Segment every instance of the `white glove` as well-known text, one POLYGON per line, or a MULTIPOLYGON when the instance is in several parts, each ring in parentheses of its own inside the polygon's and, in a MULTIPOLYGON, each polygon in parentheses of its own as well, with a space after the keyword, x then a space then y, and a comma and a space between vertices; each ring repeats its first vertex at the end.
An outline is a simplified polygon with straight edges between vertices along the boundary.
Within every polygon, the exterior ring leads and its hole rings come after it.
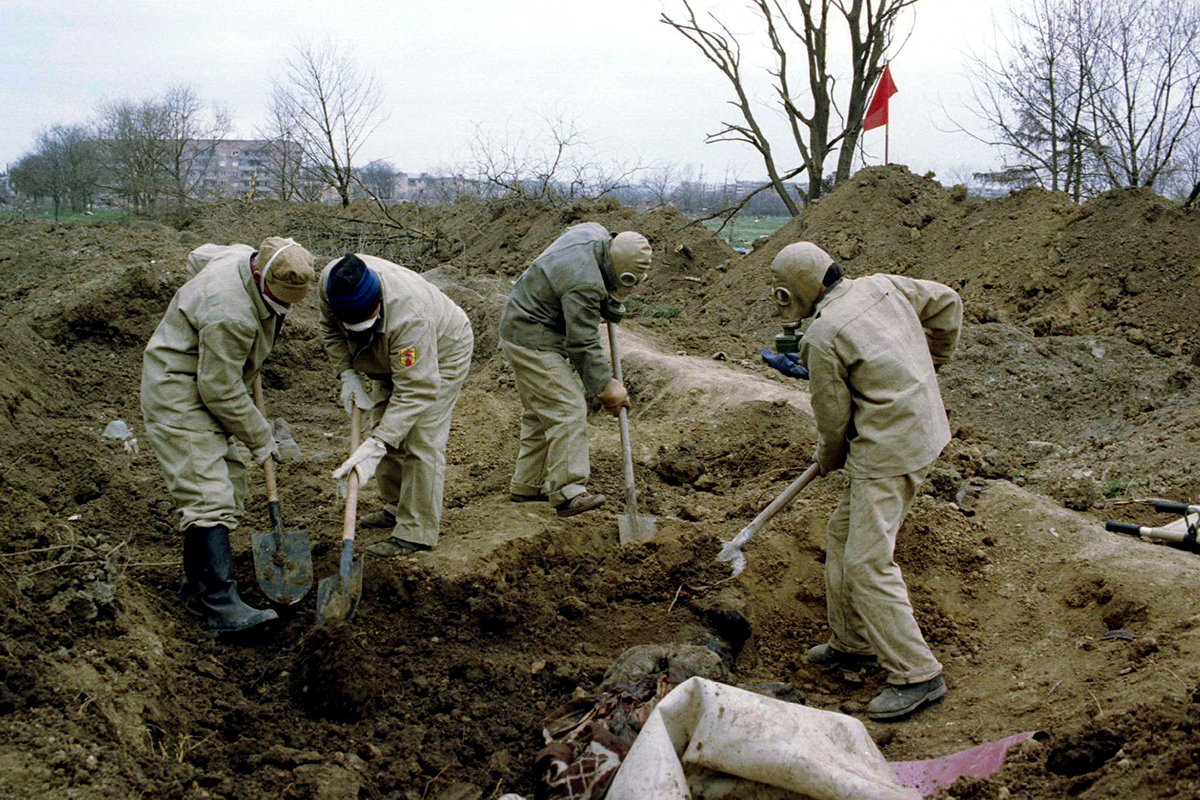
POLYGON ((340 374, 341 382, 341 392, 340 399, 348 416, 351 414, 354 406, 362 410, 370 410, 376 405, 367 386, 365 375, 354 369, 347 369, 340 374))
POLYGON ((379 464, 386 454, 386 445, 382 440, 372 437, 364 441, 347 460, 342 463, 331 475, 339 481, 339 489, 345 496, 350 470, 355 470, 358 476, 360 486, 366 483, 374 475, 379 464))
POLYGON ((281 460, 280 452, 277 442, 272 438, 267 445, 251 449, 251 456, 255 463, 261 466, 265 464, 269 459, 273 459, 278 464, 281 460))

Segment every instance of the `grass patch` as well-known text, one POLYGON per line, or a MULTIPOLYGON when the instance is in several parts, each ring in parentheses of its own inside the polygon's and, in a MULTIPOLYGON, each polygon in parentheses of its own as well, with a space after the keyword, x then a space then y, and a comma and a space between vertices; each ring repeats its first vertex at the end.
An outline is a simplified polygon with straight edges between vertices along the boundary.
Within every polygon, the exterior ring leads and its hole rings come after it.
MULTIPOLYGON (((58 222, 76 222, 100 220, 116 221, 129 219, 131 215, 127 210, 116 208, 98 208, 89 214, 60 210, 58 222)), ((28 216, 34 219, 54 220, 54 215, 52 205, 31 211, 28 216)))
POLYGON ((682 314, 682 308, 677 305, 666 303, 649 304, 644 300, 633 296, 624 301, 628 317, 650 317, 662 319, 670 319, 678 317, 682 314))
MULTIPOLYGON (((719 235, 734 247, 750 248, 755 240, 762 236, 771 235, 792 219, 790 216, 766 216, 736 215, 719 235)), ((704 225, 711 231, 717 231, 722 221, 715 219, 705 221, 704 225)))
POLYGON ((1115 478, 1107 481, 1101 489, 1101 493, 1105 498, 1112 499, 1129 496, 1130 488, 1134 482, 1132 478, 1115 478))

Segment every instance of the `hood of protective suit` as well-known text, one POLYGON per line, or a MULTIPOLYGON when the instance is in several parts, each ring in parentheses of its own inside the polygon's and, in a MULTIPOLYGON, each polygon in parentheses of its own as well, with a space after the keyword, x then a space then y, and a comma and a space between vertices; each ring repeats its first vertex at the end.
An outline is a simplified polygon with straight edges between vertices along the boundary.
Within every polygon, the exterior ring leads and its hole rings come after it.
POLYGON ((798 322, 812 315, 817 300, 822 290, 824 278, 833 261, 832 256, 811 242, 800 242, 789 245, 779 252, 771 264, 772 282, 772 295, 778 306, 778 314, 787 322, 798 322))
POLYGON ((630 293, 635 286, 645 280, 651 265, 652 249, 647 239, 641 233, 626 231, 617 234, 610 243, 609 254, 616 281, 616 285, 612 292, 613 297, 622 302, 630 293))

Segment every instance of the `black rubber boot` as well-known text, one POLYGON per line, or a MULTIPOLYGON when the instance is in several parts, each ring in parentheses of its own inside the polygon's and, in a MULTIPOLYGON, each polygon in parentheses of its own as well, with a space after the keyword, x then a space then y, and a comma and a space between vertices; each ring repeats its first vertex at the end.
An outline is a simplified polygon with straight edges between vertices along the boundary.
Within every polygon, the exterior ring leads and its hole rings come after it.
POLYGON ((239 597, 236 584, 232 576, 232 557, 228 528, 222 525, 208 527, 194 526, 184 532, 184 563, 185 581, 181 590, 181 599, 186 602, 194 599, 203 609, 206 616, 208 629, 219 633, 243 631, 278 618, 277 612, 269 609, 261 610, 245 604, 239 597))

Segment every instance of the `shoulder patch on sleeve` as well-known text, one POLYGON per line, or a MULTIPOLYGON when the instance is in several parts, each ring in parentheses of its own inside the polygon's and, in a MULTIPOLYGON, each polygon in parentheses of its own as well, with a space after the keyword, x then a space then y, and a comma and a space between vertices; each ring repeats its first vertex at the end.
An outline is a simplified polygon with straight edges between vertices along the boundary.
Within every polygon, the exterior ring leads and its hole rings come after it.
POLYGON ((411 346, 403 349, 399 356, 401 364, 405 367, 411 367, 418 359, 418 353, 416 348, 411 346))

